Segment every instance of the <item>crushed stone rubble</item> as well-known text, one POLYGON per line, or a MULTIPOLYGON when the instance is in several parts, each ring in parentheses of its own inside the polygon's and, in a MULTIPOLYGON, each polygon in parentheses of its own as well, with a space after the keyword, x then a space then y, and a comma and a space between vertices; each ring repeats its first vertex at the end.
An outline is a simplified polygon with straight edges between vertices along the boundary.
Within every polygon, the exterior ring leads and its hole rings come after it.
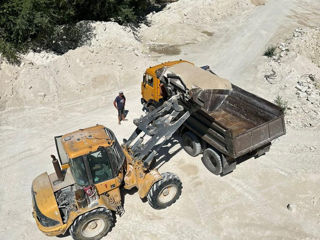
POLYGON ((280 96, 287 103, 286 122, 294 128, 316 127, 320 125, 320 59, 318 49, 320 49, 320 28, 297 28, 287 40, 279 43, 276 47, 274 56, 271 58, 265 58, 265 62, 261 69, 264 78, 271 88, 274 96, 280 96))

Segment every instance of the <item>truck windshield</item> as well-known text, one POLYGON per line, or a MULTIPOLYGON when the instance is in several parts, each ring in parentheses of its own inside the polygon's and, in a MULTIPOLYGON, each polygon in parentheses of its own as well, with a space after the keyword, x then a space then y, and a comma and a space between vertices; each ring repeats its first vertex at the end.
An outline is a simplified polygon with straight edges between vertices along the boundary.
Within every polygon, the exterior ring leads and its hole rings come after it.
POLYGON ((85 166, 83 161, 83 157, 82 156, 70 160, 70 168, 75 181, 78 185, 82 186, 86 186, 90 185, 88 179, 85 166))

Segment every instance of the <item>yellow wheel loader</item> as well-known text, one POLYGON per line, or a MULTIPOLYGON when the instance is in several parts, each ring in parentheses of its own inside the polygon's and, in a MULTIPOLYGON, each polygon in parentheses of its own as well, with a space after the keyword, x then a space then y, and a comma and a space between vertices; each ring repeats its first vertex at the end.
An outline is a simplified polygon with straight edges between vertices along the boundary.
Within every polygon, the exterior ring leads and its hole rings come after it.
POLYGON ((152 163, 159 153, 159 149, 186 120, 190 116, 189 112, 184 110, 178 101, 181 95, 175 95, 164 104, 152 112, 134 121, 137 127, 128 140, 125 140, 121 147, 113 132, 102 125, 98 125, 66 134, 62 136, 55 137, 55 142, 58 155, 58 159, 51 154, 55 172, 51 174, 44 173, 35 178, 32 184, 33 216, 39 229, 48 236, 58 236, 70 233, 75 240, 99 240, 108 233, 114 225, 116 215, 122 215, 124 210, 121 192, 125 189, 131 189, 136 188, 141 199, 147 198, 150 206, 156 209, 163 209, 174 203, 180 197, 182 186, 181 180, 174 174, 166 173, 160 174, 157 169, 152 169, 152 163))

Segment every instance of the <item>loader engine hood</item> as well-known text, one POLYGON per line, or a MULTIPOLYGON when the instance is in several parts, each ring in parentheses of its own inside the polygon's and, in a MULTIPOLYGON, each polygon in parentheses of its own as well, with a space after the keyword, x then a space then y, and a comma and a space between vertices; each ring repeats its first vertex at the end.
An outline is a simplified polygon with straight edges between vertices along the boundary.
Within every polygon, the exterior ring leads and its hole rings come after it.
POLYGON ((62 224, 62 220, 53 190, 48 174, 45 172, 34 179, 31 190, 32 194, 33 205, 34 211, 34 215, 37 221, 44 227, 52 227, 57 225, 62 224))

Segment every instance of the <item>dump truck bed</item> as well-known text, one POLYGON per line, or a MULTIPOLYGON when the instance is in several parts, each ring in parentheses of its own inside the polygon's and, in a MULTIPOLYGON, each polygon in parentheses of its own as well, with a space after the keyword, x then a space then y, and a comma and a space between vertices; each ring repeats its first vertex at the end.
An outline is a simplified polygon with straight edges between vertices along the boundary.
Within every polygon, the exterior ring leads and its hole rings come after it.
POLYGON ((209 90, 205 90, 194 97, 194 102, 201 107, 193 113, 186 123, 185 126, 201 138, 207 143, 211 145, 222 153, 234 159, 256 150, 262 147, 270 145, 272 140, 280 136, 285 134, 284 114, 281 108, 269 102, 234 85, 232 85, 233 90, 227 94, 209 90))

